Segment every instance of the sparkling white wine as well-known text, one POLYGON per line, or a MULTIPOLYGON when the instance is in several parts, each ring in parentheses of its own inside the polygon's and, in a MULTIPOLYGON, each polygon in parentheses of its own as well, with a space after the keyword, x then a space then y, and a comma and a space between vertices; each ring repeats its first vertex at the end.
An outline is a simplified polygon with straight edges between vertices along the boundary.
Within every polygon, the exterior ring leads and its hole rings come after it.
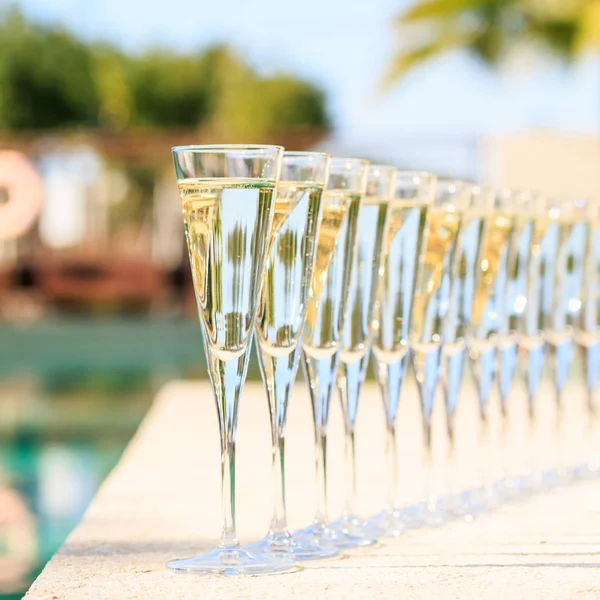
POLYGON ((340 360, 348 364, 364 357, 369 349, 372 336, 372 323, 373 307, 377 285, 380 257, 387 219, 389 200, 384 198, 365 197, 362 205, 359 228, 359 234, 347 303, 347 317, 345 321, 342 346, 340 353, 340 360))
POLYGON ((495 336, 500 330, 506 295, 506 287, 509 252, 510 248, 509 244, 514 230, 514 219, 512 215, 495 212, 488 216, 481 247, 481 251, 476 274, 476 285, 473 297, 473 308, 471 318, 470 337, 477 342, 483 342, 495 336))
POLYGON ((423 349, 430 345, 436 346, 442 343, 444 322, 449 302, 449 288, 442 289, 443 275, 451 272, 456 248, 456 242, 461 223, 461 214, 453 208, 449 210, 435 207, 430 209, 428 218, 429 230, 425 245, 421 275, 416 287, 413 310, 414 338, 414 346, 423 349))
POLYGON ((588 242, 593 230, 588 220, 574 220, 572 225, 567 247, 566 268, 564 275, 564 296, 563 301, 566 307, 568 324, 572 327, 576 327, 579 322, 585 293, 584 285, 588 242))
POLYGON ((600 340, 600 222, 596 221, 591 223, 589 235, 586 246, 584 283, 583 288, 583 307, 581 311, 578 327, 577 340, 581 346, 588 347, 597 344, 600 340))
POLYGON ((412 310, 422 242, 426 226, 428 203, 394 199, 390 202, 387 231, 384 240, 374 315, 374 329, 373 352, 378 361, 388 364, 396 363, 408 352, 408 342, 411 329, 412 310))
POLYGON ((317 245, 316 241, 320 218, 321 202, 323 187, 313 183, 280 182, 277 189, 271 237, 257 320, 256 335, 262 351, 275 356, 287 355, 294 350, 300 338, 306 314, 309 289, 317 245))
POLYGON ((302 347, 307 357, 319 360, 333 355, 339 348, 346 308, 346 301, 352 263, 357 237, 357 229, 361 204, 360 195, 342 190, 326 190, 323 197, 322 218, 317 244, 316 260, 310 287, 306 321, 304 330, 302 347))
POLYGON ((546 217, 535 217, 531 215, 525 215, 517 218, 517 262, 516 266, 517 276, 517 292, 515 296, 515 306, 514 310, 515 328, 519 335, 519 343, 525 350, 541 346, 544 342, 543 333, 543 299, 544 257, 543 246, 551 221, 546 217))
POLYGON ((571 330, 567 322, 567 296, 565 288, 568 256, 568 250, 567 243, 571 233, 572 223, 568 220, 560 219, 556 220, 552 219, 542 245, 542 250, 544 258, 542 303, 543 317, 543 328, 546 334, 546 338, 552 345, 559 345, 571 339, 571 330))
POLYGON ((584 273, 582 297, 583 305, 580 310, 575 335, 576 341, 583 351, 585 376, 588 394, 588 407, 594 416, 598 410, 595 401, 595 392, 598 386, 600 361, 598 360, 600 344, 600 222, 594 218, 589 224, 589 230, 586 242, 586 248, 584 264, 584 273))
POLYGON ((546 312, 546 322, 547 336, 550 343, 557 344, 570 340, 576 319, 582 303, 582 292, 584 264, 589 225, 585 219, 560 218, 558 222, 556 239, 552 241, 556 244, 556 255, 554 271, 554 286, 552 286, 552 308, 546 312))
POLYGON ((268 180, 221 178, 217 179, 187 179, 178 182, 194 286, 206 347, 220 360, 227 361, 239 358, 247 348, 252 338, 253 326, 262 278, 273 212, 275 183, 268 180))
POLYGON ((474 212, 470 212, 463 215, 461 230, 453 272, 449 268, 444 272, 441 295, 448 298, 448 304, 444 334, 445 350, 448 355, 456 349, 462 351, 468 327, 472 318, 473 300, 476 293, 477 272, 478 268, 477 262, 480 255, 480 249, 484 236, 485 216, 474 212))

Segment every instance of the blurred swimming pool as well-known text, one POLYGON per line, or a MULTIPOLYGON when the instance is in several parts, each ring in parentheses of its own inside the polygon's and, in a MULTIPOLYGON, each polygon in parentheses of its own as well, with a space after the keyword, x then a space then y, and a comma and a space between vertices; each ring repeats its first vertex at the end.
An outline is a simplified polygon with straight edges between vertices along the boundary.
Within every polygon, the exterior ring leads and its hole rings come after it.
POLYGON ((204 361, 200 331, 196 322, 184 320, 154 320, 138 319, 64 319, 27 324, 0 324, 0 599, 20 599, 35 577, 80 519, 101 482, 115 464, 145 413, 160 385, 172 378, 184 376, 204 377, 204 361))

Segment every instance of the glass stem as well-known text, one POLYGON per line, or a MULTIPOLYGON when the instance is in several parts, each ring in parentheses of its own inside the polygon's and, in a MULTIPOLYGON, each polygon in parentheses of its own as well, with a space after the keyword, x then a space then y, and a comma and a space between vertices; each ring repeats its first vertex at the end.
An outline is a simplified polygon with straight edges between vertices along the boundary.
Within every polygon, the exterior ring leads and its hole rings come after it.
POLYGON ((448 422, 447 427, 447 437, 448 443, 447 462, 446 487, 445 493, 451 496, 460 494, 460 482, 456 454, 456 450, 454 430, 454 425, 448 422))
POLYGON ((398 488, 398 470, 397 447, 396 424, 395 414, 391 419, 388 415, 386 419, 386 441, 385 445, 388 489, 387 487, 387 507, 392 510, 396 507, 398 488))
POLYGON ((529 438, 528 443, 530 450, 530 465, 531 475, 537 475, 538 465, 537 454, 538 456, 537 447, 537 420, 533 401, 531 398, 528 405, 529 407, 529 438))
POLYGON ((257 343, 259 362, 262 374, 266 387, 271 423, 272 455, 272 473, 274 500, 273 516, 269 532, 272 537, 290 537, 287 525, 285 480, 285 431, 288 405, 292 387, 297 372, 299 347, 285 356, 273 356, 265 352, 257 343))
POLYGON ((564 423, 565 417, 563 413, 563 405, 560 391, 556 389, 556 408, 555 431, 554 456, 553 459, 554 464, 548 466, 551 468, 559 470, 559 471, 568 466, 570 456, 569 455, 569 444, 564 444, 563 436, 565 421, 564 423))
POLYGON ((221 443, 221 494, 223 517, 223 528, 219 546, 223 550, 229 551, 237 549, 239 545, 236 533, 235 504, 235 449, 239 399, 246 376, 249 355, 248 351, 236 359, 224 362, 219 359, 207 349, 208 369, 217 405, 221 443))
POLYGON ((347 519, 355 516, 357 481, 356 450, 355 443, 355 427, 359 398, 368 362, 368 354, 361 359, 350 363, 340 362, 337 377, 337 383, 344 417, 345 433, 345 502, 343 518, 347 519))
POLYGON ((356 493, 357 483, 356 468, 355 428, 353 424, 346 422, 345 433, 345 482, 346 486, 345 495, 345 506, 344 517, 349 518, 355 515, 356 493))
POLYGON ((304 355, 304 364, 306 376, 309 386, 312 403, 315 441, 315 470, 317 494, 317 507, 314 521, 315 525, 325 528, 328 523, 327 476, 327 425, 330 400, 336 381, 338 362, 338 353, 333 356, 321 359, 317 359, 304 355))
POLYGON ((387 490, 386 509, 391 511, 397 507, 399 489, 396 430, 396 420, 401 386, 405 375, 409 354, 407 353, 402 359, 394 363, 390 364, 375 359, 375 368, 384 406, 386 422, 385 447, 385 457, 387 476, 387 490))
POLYGON ((433 457, 432 446, 431 425, 428 419, 425 419, 423 425, 423 495, 425 504, 429 507, 434 501, 433 492, 434 487, 433 484, 434 477, 433 468, 433 457))
POLYGON ((596 409, 594 403, 594 390, 588 387, 586 393, 586 404, 588 419, 588 423, 593 423, 593 421, 596 417, 596 409))
POLYGON ((588 386, 586 394, 586 403, 585 432, 587 440, 590 446, 590 451, 594 451, 593 445, 594 439, 595 423, 597 418, 596 411, 593 400, 593 391, 588 386))
POLYGON ((490 482, 489 477, 491 469, 491 454, 490 450, 491 446, 489 420, 485 410, 480 410, 479 447, 480 451, 479 470, 479 479, 481 487, 485 489, 490 482))
POLYGON ((224 549, 230 549, 237 548, 239 544, 236 533, 235 496, 235 435, 233 431, 229 431, 222 435, 221 446, 221 477, 222 481, 221 492, 221 496, 224 519, 222 534, 220 540, 219 546, 224 549))
POLYGON ((328 523, 327 513, 328 502, 327 495, 327 454, 326 450, 327 442, 327 436, 323 426, 317 425, 315 432, 315 472, 317 488, 317 508, 314 521, 318 525, 324 526, 328 523))
POLYGON ((584 369, 586 382, 586 405, 587 411, 586 426, 586 434, 587 442, 585 450, 586 455, 585 459, 589 466, 593 470, 597 470, 598 466, 599 449, 595 447, 596 445, 596 434, 598 415, 598 411, 594 401, 597 377, 597 370, 595 366, 595 361, 597 349, 594 345, 586 348, 585 353, 584 369))
POLYGON ((598 471, 600 464, 599 459, 600 453, 600 449, 598 446, 598 437, 597 433, 598 429, 598 414, 593 402, 592 391, 589 391, 588 402, 587 427, 587 438, 588 443, 585 450, 586 455, 585 459, 591 470, 598 471))
POLYGON ((500 466, 501 472, 500 474, 503 480, 507 479, 511 476, 512 464, 510 453, 509 432, 510 432, 509 425, 509 418, 508 411, 504 404, 502 404, 502 409, 500 417, 501 421, 500 426, 500 451, 501 461, 500 466))
POLYGON ((278 431, 277 427, 274 434, 272 453, 272 467, 274 486, 274 512, 270 530, 271 534, 284 535, 289 535, 287 528, 287 519, 285 489, 285 436, 283 431, 278 431))

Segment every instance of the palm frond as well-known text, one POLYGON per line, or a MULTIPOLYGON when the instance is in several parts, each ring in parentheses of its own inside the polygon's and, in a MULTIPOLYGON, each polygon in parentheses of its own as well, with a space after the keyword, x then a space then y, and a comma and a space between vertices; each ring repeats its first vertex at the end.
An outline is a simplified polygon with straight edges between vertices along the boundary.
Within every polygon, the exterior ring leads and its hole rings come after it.
POLYGON ((396 29, 401 35, 414 33, 421 36, 421 43, 398 52, 389 65, 382 87, 389 88, 390 84, 402 78, 412 69, 443 54, 462 47, 491 66, 500 62, 512 46, 528 40, 534 40, 547 48, 556 56, 567 62, 573 61, 582 50, 589 49, 600 50, 600 0, 574 0, 569 8, 560 0, 547 4, 547 0, 446 0, 419 0, 395 18, 396 29))
POLYGON ((391 60, 384 78, 382 86, 384 90, 388 89, 394 83, 401 79, 410 71, 424 63, 432 60, 451 51, 459 48, 468 47, 471 42, 471 34, 461 31, 453 31, 443 33, 436 37, 435 41, 401 51, 391 60))
POLYGON ((577 51, 593 50, 600 51, 600 0, 591 0, 588 4, 580 16, 578 34, 576 42, 577 51))
POLYGON ((399 14, 394 20, 399 24, 405 24, 425 20, 444 19, 465 13, 489 3, 490 0, 423 0, 411 6, 406 10, 399 14))

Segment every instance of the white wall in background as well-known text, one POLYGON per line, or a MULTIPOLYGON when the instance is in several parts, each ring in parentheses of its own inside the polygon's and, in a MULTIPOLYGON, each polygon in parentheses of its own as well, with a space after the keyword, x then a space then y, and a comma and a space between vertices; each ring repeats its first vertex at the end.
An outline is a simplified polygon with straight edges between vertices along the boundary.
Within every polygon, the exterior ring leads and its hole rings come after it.
POLYGON ((550 194, 563 195, 582 195, 600 199, 600 136, 568 135, 550 132, 532 132, 488 139, 483 146, 485 157, 485 178, 490 184, 532 189, 550 194))
POLYGON ((77 245, 85 241, 88 235, 88 218, 90 211, 90 195, 101 168, 101 159, 91 147, 80 147, 67 151, 53 151, 43 156, 39 164, 44 185, 45 197, 39 224, 39 231, 43 242, 50 247, 57 248, 77 245))

